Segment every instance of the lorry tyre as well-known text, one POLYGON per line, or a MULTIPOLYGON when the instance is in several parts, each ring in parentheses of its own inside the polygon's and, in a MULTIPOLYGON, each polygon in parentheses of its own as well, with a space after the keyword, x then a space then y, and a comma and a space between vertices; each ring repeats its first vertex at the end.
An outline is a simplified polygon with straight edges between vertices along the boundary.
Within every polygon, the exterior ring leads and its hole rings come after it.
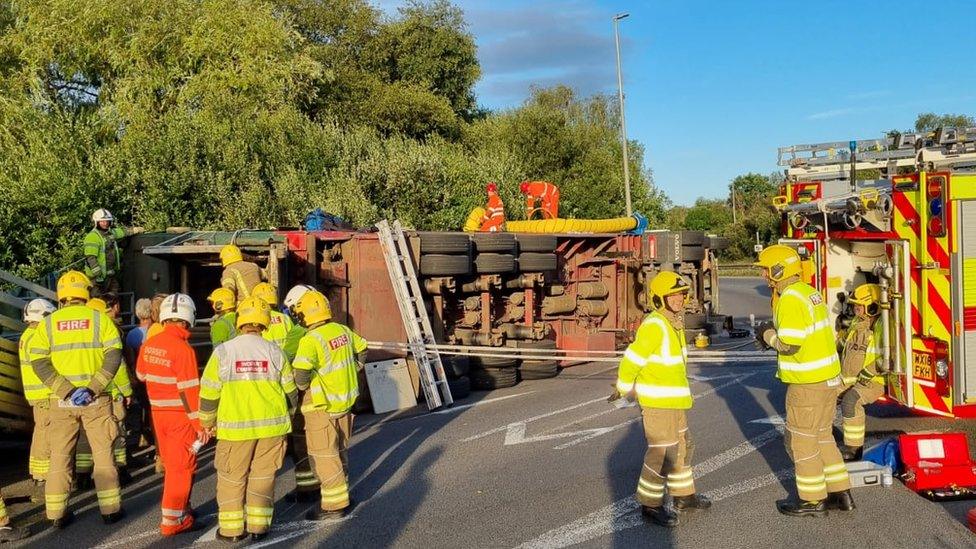
POLYGON ((527 252, 550 253, 554 252, 557 246, 557 239, 554 235, 542 234, 517 234, 516 236, 520 252, 527 252))
POLYGON ((468 255, 458 255, 428 254, 420 256, 420 272, 422 275, 435 276, 441 276, 464 275, 469 274, 471 269, 471 262, 468 255))
POLYGON ((463 233, 441 232, 418 232, 421 244, 420 249, 422 254, 466 254, 470 251, 471 243, 469 235, 463 233))
POLYGON ((515 386, 518 382, 518 370, 513 368, 499 369, 490 368, 492 369, 478 369, 472 370, 471 381, 471 388, 478 390, 490 390, 494 389, 515 386))
POLYGON ((474 233, 472 236, 473 246, 477 253, 483 253, 490 252, 508 254, 515 254, 517 246, 516 239, 514 235, 510 233, 500 232, 486 232, 482 233, 474 233))
POLYGON ((491 274, 510 273, 515 271, 515 259, 513 255, 492 253, 482 253, 477 255, 474 262, 476 272, 480 274, 491 274))
POLYGON ((552 378, 557 376, 559 371, 557 360, 543 360, 533 361, 525 360, 519 368, 520 375, 523 380, 552 378))
POLYGON ((447 377, 457 379, 468 375, 470 370, 470 359, 466 356, 454 355, 456 356, 444 357, 442 355, 442 362, 447 377))
MULTIPOLYGON (((472 356, 470 359, 470 363, 471 369, 482 369, 486 368, 499 369, 515 368, 518 364, 518 360, 514 358, 491 356, 472 356)), ((500 351, 504 349, 499 348, 500 351)))
POLYGON ((518 267, 520 272, 538 272, 555 271, 558 267, 557 258, 555 254, 549 253, 521 253, 518 259, 518 267))
POLYGON ((452 399, 456 401, 468 397, 471 391, 471 382, 470 378, 466 376, 462 376, 455 379, 448 379, 448 386, 451 393, 452 399))

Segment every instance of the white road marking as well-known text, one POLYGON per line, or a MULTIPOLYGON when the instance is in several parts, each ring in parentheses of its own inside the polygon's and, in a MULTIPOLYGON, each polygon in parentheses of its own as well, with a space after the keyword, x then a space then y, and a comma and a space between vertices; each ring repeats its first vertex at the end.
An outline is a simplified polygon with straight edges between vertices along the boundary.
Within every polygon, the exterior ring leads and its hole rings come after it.
POLYGON ((785 419, 780 415, 774 415, 767 418, 754 419, 749 422, 752 423, 763 423, 780 426, 785 426, 785 419))
POLYGON ((497 427, 468 437, 461 440, 461 442, 470 442, 493 434, 507 431, 510 426, 522 423, 528 423, 532 422, 586 406, 601 401, 606 401, 606 397, 599 397, 594 399, 573 405, 568 407, 531 417, 520 421, 497 427))
POLYGON ((782 429, 773 428, 760 434, 698 464, 693 467, 694 477, 699 478, 709 473, 722 468, 741 458, 754 452, 771 442, 778 439, 781 435, 782 429))
POLYGON ((448 414, 474 407, 506 400, 535 393, 537 391, 529 391, 527 392, 487 399, 473 403, 455 406, 441 410, 436 410, 427 415, 448 414))
POLYGON ((775 472, 762 475, 704 493, 714 501, 718 501, 749 492, 773 484, 777 483, 784 479, 790 479, 794 478, 794 468, 790 467, 775 472))

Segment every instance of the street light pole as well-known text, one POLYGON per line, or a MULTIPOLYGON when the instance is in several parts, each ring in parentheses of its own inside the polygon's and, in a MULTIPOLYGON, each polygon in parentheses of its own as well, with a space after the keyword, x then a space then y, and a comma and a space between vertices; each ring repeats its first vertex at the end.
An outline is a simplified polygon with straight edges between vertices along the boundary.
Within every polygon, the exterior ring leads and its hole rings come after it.
POLYGON ((618 26, 619 21, 629 16, 629 13, 619 13, 613 17, 615 39, 617 71, 619 108, 620 110, 620 127, 622 147, 626 212, 627 216, 633 216, 629 172, 628 145, 625 118, 625 109, 623 87, 618 26))

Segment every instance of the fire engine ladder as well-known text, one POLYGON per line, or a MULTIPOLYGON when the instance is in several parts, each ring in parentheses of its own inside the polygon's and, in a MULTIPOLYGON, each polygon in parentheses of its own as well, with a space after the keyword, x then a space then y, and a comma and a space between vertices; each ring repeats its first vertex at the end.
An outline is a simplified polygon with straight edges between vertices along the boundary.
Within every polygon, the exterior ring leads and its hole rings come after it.
POLYGON ((410 350, 417 362, 421 383, 429 411, 444 405, 454 404, 440 355, 434 347, 436 343, 426 309, 410 251, 399 220, 394 220, 392 228, 387 220, 382 220, 376 225, 387 268, 396 297, 407 336, 410 350))
POLYGON ((970 128, 942 128, 930 133, 904 133, 877 139, 801 144, 778 148, 778 165, 786 167, 786 175, 791 179, 826 181, 836 179, 846 179, 850 176, 851 146, 855 146, 856 156, 855 170, 884 169, 892 176, 901 167, 931 166, 936 169, 963 169, 976 167, 976 127, 970 128))

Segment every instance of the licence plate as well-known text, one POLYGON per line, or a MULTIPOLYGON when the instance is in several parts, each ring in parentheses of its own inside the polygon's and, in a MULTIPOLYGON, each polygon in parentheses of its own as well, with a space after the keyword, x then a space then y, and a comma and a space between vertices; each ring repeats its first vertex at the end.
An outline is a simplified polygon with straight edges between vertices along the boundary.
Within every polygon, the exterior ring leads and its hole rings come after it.
POLYGON ((932 365, 932 356, 927 354, 913 353, 913 376, 917 378, 921 378, 929 380, 934 380, 932 365))

